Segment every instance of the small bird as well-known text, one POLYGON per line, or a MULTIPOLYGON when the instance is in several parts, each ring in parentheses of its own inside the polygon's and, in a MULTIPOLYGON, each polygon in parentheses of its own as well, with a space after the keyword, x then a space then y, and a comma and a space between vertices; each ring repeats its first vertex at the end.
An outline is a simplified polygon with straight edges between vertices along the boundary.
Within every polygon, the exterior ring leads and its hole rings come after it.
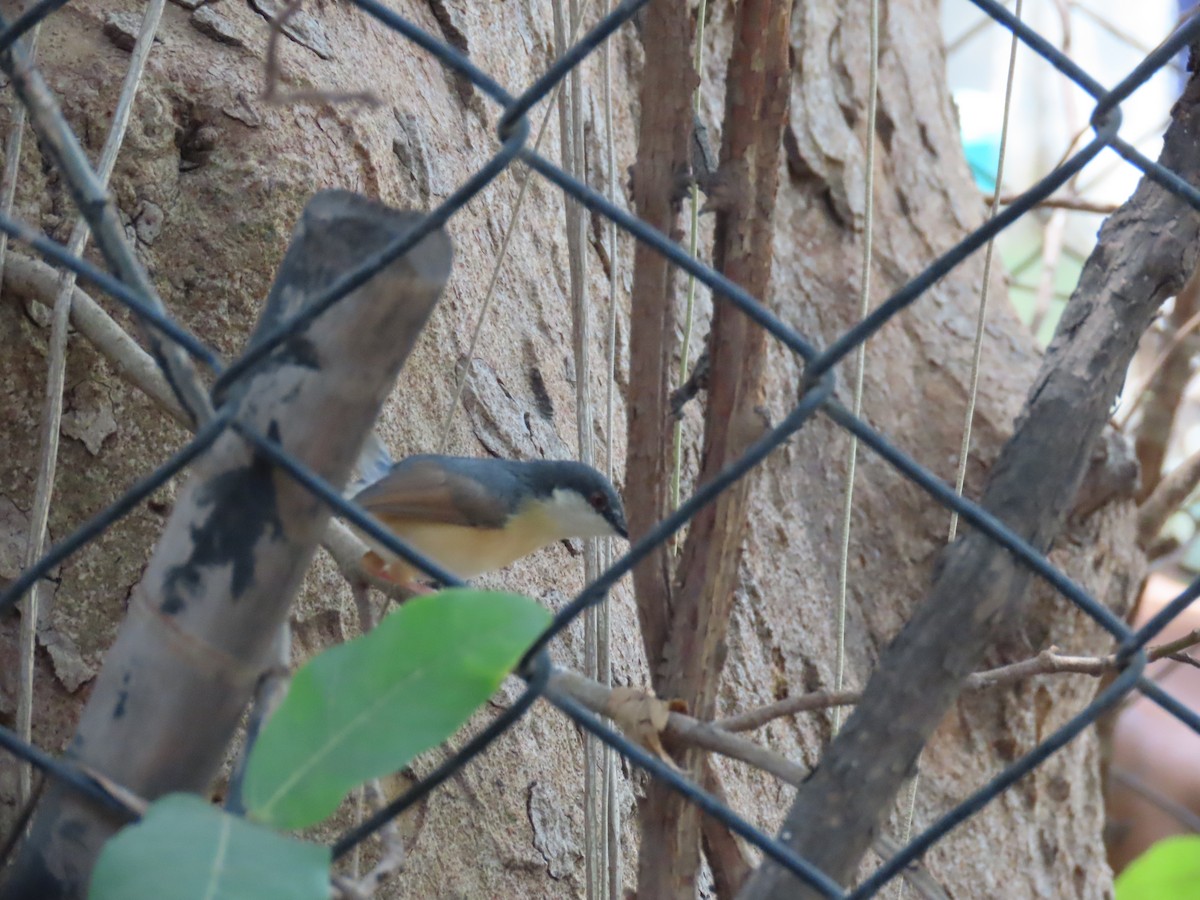
MULTIPOLYGON (((416 550, 464 580, 504 567, 546 545, 569 538, 628 536, 622 501, 610 482, 596 469, 579 462, 542 460, 528 461, 418 454, 391 465, 382 476, 351 497, 354 501, 416 550)), ((420 590, 414 581, 425 574, 368 538, 371 549, 362 559, 366 568, 381 578, 420 590)))

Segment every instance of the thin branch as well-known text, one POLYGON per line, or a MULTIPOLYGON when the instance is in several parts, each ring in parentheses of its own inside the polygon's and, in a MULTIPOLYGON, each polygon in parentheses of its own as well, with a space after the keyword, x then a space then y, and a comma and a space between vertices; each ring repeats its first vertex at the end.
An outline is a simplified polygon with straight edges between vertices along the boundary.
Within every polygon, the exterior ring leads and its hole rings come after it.
MULTIPOLYGON (((704 816, 701 823, 703 848, 712 873, 717 900, 731 900, 754 869, 753 862, 743 843, 726 824, 711 816, 704 816)), ((727 808, 732 806, 711 757, 703 759, 701 774, 701 786, 727 808)))
POLYGON ((790 697, 741 713, 715 721, 715 725, 727 731, 736 732, 755 730, 778 718, 792 715, 802 712, 819 710, 833 707, 853 705, 860 699, 861 692, 823 690, 790 697))
POLYGON ((1180 663, 1191 667, 1200 669, 1200 660, 1186 653, 1172 653, 1167 658, 1174 662, 1180 663))
MULTIPOLYGON (((125 329, 110 316, 90 294, 77 286, 72 289, 71 323, 81 335, 90 341, 122 378, 145 393, 180 424, 189 428, 191 424, 153 357, 143 349, 125 329)), ((13 251, 8 257, 4 273, 4 290, 47 306, 53 307, 61 273, 49 264, 13 251)))
MULTIPOLYGON (((1068 196, 1050 197, 1038 202, 1034 208, 1043 208, 1092 213, 1100 215, 1109 215, 1116 210, 1117 204, 1093 202, 1078 197, 1068 196)), ((1018 201, 1022 195, 1006 195, 999 198, 999 205, 1010 205, 1018 201)), ((992 198, 987 196, 985 199, 990 202, 992 198)))
POLYGON ((1066 673, 1097 676, 1116 669, 1116 656, 1104 657, 1080 657, 1062 656, 1050 648, 1029 659, 990 670, 971 674, 963 682, 964 689, 977 690, 1010 684, 1033 676, 1066 673))
POLYGON ((291 678, 291 630, 289 622, 285 621, 277 632, 274 664, 263 671, 255 688, 249 716, 245 729, 245 738, 231 771, 224 805, 227 810, 237 815, 244 815, 245 809, 243 794, 244 780, 251 753, 268 719, 285 697, 291 678))
POLYGON ((1163 469, 1174 424, 1193 370, 1192 360, 1197 346, 1196 336, 1188 328, 1189 321, 1200 313, 1200 269, 1196 269, 1176 294, 1173 308, 1167 320, 1167 333, 1181 335, 1180 339, 1171 343, 1140 396, 1144 397, 1142 413, 1135 436, 1135 451, 1141 468, 1141 487, 1137 500, 1142 501, 1155 492, 1164 477, 1163 469))
POLYGON ((1158 790, 1123 767, 1112 765, 1109 770, 1109 776, 1112 781, 1125 787, 1151 804, 1170 815, 1191 832, 1200 833, 1200 817, 1188 807, 1158 790))
MULTIPOLYGON (((165 308, 129 244, 111 198, 91 168, 79 142, 60 110, 52 92, 19 42, 0 55, 0 68, 11 79, 13 88, 29 113, 31 123, 41 142, 42 149, 61 173, 76 206, 86 219, 98 246, 112 272, 156 310, 165 313, 165 308)), ((155 357, 163 367, 169 382, 180 403, 199 424, 208 422, 214 413, 210 398, 191 360, 182 348, 164 339, 152 329, 146 328, 143 333, 155 357)), ((0 14, 0 30, 9 27, 6 18, 0 14)))
MULTIPOLYGON (((40 457, 24 557, 24 568, 32 567, 42 554, 47 532, 51 498, 55 484, 66 372, 68 332, 76 274, 68 271, 62 273, 54 303, 49 346, 46 391, 39 439, 40 457)), ((151 0, 146 9, 96 172, 96 178, 102 188, 106 188, 125 136, 133 104, 166 0, 151 0)), ((37 624, 43 583, 32 586, 22 605, 17 723, 19 736, 27 742, 31 740, 37 624)), ((85 218, 78 218, 67 243, 67 251, 75 257, 82 254, 89 238, 89 227, 85 218)), ((18 795, 20 803, 28 800, 32 786, 32 768, 26 764, 20 768, 18 795)))
MULTIPOLYGON (((636 540, 669 512, 670 452, 668 431, 669 389, 677 343, 677 322, 673 286, 673 268, 663 256, 639 241, 635 244, 629 334, 629 395, 626 401, 628 443, 625 484, 639 486, 625 495, 631 537, 636 540)), ((640 219, 665 234, 674 233, 682 201, 677 189, 679 176, 686 171, 690 160, 691 95, 699 79, 685 49, 691 45, 693 31, 689 9, 684 4, 648 4, 640 33, 647 48, 673 48, 672 52, 648 52, 642 77, 637 159, 632 170, 632 204, 640 219)), ((643 643, 652 671, 657 669, 666 640, 673 582, 668 550, 661 546, 632 572, 643 643)))
POLYGON ((1162 368, 1182 341, 1188 338, 1200 325, 1200 311, 1198 311, 1172 333, 1166 346, 1150 366, 1141 381, 1135 388, 1127 389, 1126 393, 1134 398, 1129 406, 1123 411, 1118 426, 1123 429, 1148 395, 1148 389, 1158 375, 1162 368))
MULTIPOLYGON (((576 433, 579 461, 589 465, 595 464, 591 355, 592 307, 588 294, 587 220, 584 207, 567 192, 563 196, 568 263, 572 358, 574 362, 576 433)), ((585 733, 583 762, 584 850, 586 898, 596 900, 606 895, 607 877, 608 837, 604 765, 613 766, 613 759, 596 736, 585 733)), ((577 65, 560 85, 555 98, 558 114, 560 154, 564 171, 586 182, 583 85, 580 69, 577 65)), ((557 47, 569 47, 584 24, 580 0, 552 0, 554 37, 557 47)), ((601 612, 594 604, 583 612, 585 668, 591 678, 600 678, 600 644, 609 642, 609 633, 600 634, 601 612)), ((601 572, 598 540, 584 541, 583 581, 590 584, 601 572)))
POLYGON ((372 91, 348 91, 304 90, 280 93, 279 86, 282 80, 282 69, 279 59, 279 42, 289 22, 301 9, 304 0, 289 0, 281 13, 269 19, 269 29, 264 70, 264 86, 261 96, 264 102, 277 105, 289 105, 301 103, 327 104, 331 105, 360 103, 369 109, 380 107, 383 103, 372 91))
MULTIPOLYGON (((1063 656, 1053 647, 1025 660, 972 674, 964 680, 964 690, 979 690, 1008 685, 1031 677, 1059 674, 1081 674, 1097 676, 1118 670, 1117 655, 1095 656, 1063 656)), ((715 727, 731 732, 751 731, 764 726, 774 720, 799 713, 857 704, 861 698, 861 692, 845 691, 817 691, 791 697, 712 722, 715 727)), ((1176 640, 1147 648, 1149 662, 1175 658, 1183 651, 1200 643, 1200 628, 1176 640)))
MULTIPOLYGON (((17 735, 27 743, 32 741, 32 721, 34 664, 40 585, 35 585, 22 605, 19 644, 17 735)), ((27 115, 24 105, 15 104, 6 149, 6 162, 0 189, 0 210, 6 218, 11 218, 19 176, 21 152, 27 115)), ((37 554, 44 539, 48 510, 48 492, 43 483, 46 479, 39 473, 27 545, 25 566, 30 565, 29 556, 37 533, 37 554), (47 506, 47 513, 41 514, 41 505, 47 506), (38 501, 44 493, 46 498, 40 506, 38 501)), ((26 763, 19 766, 17 804, 30 808, 33 801, 33 766, 26 763)), ((65 367, 55 361, 56 340, 52 334, 47 389, 47 407, 43 420, 54 418, 50 403, 55 374, 65 367)), ((6 231, 0 237, 0 279, 2 281, 8 246, 8 235, 6 231)), ((31 58, 35 57, 40 22, 31 29, 26 45, 31 58)))
MULTIPOLYGON (((26 108, 21 104, 14 104, 9 132, 5 147, 5 163, 3 176, 0 180, 0 215, 11 219, 19 175, 22 146, 27 117, 26 108)), ((31 29, 26 42, 27 50, 31 59, 36 59, 36 48, 40 27, 40 22, 31 29)), ((0 279, 4 273, 9 237, 8 232, 0 232, 0 279)))
POLYGON ((1173 641, 1151 647, 1148 652, 1150 661, 1168 657, 1186 650, 1200 643, 1200 627, 1173 641))
MULTIPOLYGON (((392 818, 382 825, 377 833, 382 846, 380 858, 372 869, 360 878, 351 879, 334 875, 333 882, 337 897, 347 900, 357 900, 374 897, 379 889, 390 877, 400 873, 404 870, 408 849, 416 840, 423 828, 428 807, 427 803, 423 802, 417 805, 414 835, 406 846, 396 818, 392 818)), ((374 809, 382 809, 388 802, 378 780, 372 780, 365 785, 365 793, 374 809)))
MULTIPOLYGON (((662 735, 680 745, 716 753, 753 766, 793 786, 799 786, 810 773, 808 769, 754 742, 725 731, 715 723, 701 721, 682 712, 669 712, 662 735)), ((615 689, 592 680, 573 671, 556 668, 551 672, 546 694, 560 693, 568 695, 598 715, 608 715, 615 689)), ((946 897, 945 893, 919 865, 905 872, 914 877, 909 882, 926 897, 946 897)), ((881 836, 875 848, 885 860, 898 849, 894 841, 881 836)))
MULTIPOLYGON (((1051 648, 1033 657, 1016 663, 969 675, 963 682, 964 689, 975 690, 1009 684, 1034 676, 1065 673, 1099 675, 1116 668, 1116 657, 1069 657, 1060 655, 1051 648)), ((757 729, 776 719, 803 712, 856 704, 861 700, 862 692, 844 691, 819 691, 797 695, 717 721, 713 724, 732 733, 757 729)))
POLYGON ((1140 505, 1138 511, 1138 540, 1140 546, 1147 547, 1155 540, 1166 521, 1189 497, 1200 483, 1200 450, 1190 456, 1160 481, 1155 489, 1140 505))
MULTIPOLYGON (((72 291, 71 322, 81 335, 87 338, 122 378, 152 399, 180 425, 192 429, 192 423, 181 407, 156 361, 85 291, 75 285, 72 291)), ((395 602, 402 602, 412 596, 411 592, 394 583, 382 580, 362 566, 361 561, 366 546, 343 522, 332 520, 321 542, 342 575, 351 585, 368 584, 395 602)), ((39 260, 14 252, 9 255, 4 274, 4 290, 47 305, 52 304, 58 287, 60 273, 51 266, 39 260)))

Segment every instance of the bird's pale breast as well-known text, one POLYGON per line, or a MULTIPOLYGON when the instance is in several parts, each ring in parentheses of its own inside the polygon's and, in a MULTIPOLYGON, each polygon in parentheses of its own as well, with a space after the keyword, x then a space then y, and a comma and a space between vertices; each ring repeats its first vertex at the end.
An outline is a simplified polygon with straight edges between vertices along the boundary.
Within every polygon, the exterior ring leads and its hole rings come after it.
MULTIPOLYGON (((532 509, 512 517, 503 529, 490 529, 380 517, 381 521, 416 550, 429 557, 460 578, 468 580, 486 572, 506 567, 516 560, 558 539, 554 524, 543 511, 532 509)), ((372 547, 388 564, 389 574, 400 582, 423 575, 379 546, 372 547)))

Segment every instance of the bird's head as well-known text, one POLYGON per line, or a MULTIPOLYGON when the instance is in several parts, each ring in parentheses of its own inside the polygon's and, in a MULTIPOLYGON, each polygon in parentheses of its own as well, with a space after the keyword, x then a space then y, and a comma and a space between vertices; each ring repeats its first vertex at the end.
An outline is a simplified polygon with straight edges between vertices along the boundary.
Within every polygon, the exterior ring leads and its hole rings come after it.
POLYGON ((527 482, 542 512, 553 521, 562 538, 576 538, 618 536, 628 539, 628 532, 622 500, 606 477, 590 466, 572 461, 539 461, 528 465, 527 482))

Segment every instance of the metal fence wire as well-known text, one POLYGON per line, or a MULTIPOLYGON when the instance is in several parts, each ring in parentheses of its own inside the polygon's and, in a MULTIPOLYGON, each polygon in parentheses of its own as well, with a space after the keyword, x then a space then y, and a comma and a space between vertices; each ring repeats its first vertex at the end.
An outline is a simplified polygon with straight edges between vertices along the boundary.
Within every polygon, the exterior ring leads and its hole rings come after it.
MULTIPOLYGON (((514 162, 521 162, 709 287, 720 302, 732 303, 803 361, 805 375, 799 400, 792 411, 748 450, 633 545, 628 552, 566 605, 530 650, 517 671, 527 684, 520 698, 425 779, 336 841, 332 851, 337 859, 443 783, 525 714, 537 697, 544 697, 588 732, 683 795, 828 898, 868 898, 954 828, 1084 730, 1124 696, 1137 690, 1200 733, 1200 717, 1143 676, 1147 643, 1200 594, 1200 578, 1138 630, 1131 629, 1005 525, 974 502, 961 497, 843 406, 833 394, 833 367, 965 259, 1056 191, 1106 147, 1200 211, 1200 193, 1175 173, 1146 158, 1118 135, 1122 102, 1200 34, 1200 13, 1191 17, 1112 89, 1107 89, 996 0, 971 1, 1094 99, 1091 141, 934 262, 824 350, 816 346, 733 283, 527 146, 528 115, 580 62, 634 16, 648 0, 624 0, 526 90, 515 97, 462 54, 374 0, 352 0, 356 6, 469 81, 503 110, 498 129, 501 149, 415 229, 326 290, 300 314, 273 329, 227 368, 213 350, 172 320, 99 235, 105 195, 83 158, 59 161, 79 168, 72 180, 100 191, 95 197, 76 190, 76 199, 116 277, 108 274, 19 221, 0 216, 0 229, 124 304, 150 329, 163 372, 177 389, 173 363, 186 355, 217 375, 212 393, 201 401, 179 394, 198 426, 193 441, 92 520, 50 550, 0 595, 0 613, 15 604, 38 580, 136 506, 205 451, 228 427, 236 430, 264 456, 390 550, 450 584, 459 583, 400 543, 266 436, 240 425, 220 403, 225 389, 274 349, 438 228, 514 162), (590 606, 603 602, 612 586, 723 491, 804 426, 820 410, 941 503, 1000 544, 1115 637, 1120 672, 1079 715, 911 841, 854 890, 848 892, 777 839, 755 827, 651 753, 623 736, 569 697, 545 693, 550 671, 547 645, 590 606)), ((42 0, 11 24, 0 18, 0 56, 22 103, 37 102, 38 76, 16 40, 67 0, 42 0)), ((0 728, 0 746, 103 804, 129 813, 128 805, 88 775, 0 728)))

